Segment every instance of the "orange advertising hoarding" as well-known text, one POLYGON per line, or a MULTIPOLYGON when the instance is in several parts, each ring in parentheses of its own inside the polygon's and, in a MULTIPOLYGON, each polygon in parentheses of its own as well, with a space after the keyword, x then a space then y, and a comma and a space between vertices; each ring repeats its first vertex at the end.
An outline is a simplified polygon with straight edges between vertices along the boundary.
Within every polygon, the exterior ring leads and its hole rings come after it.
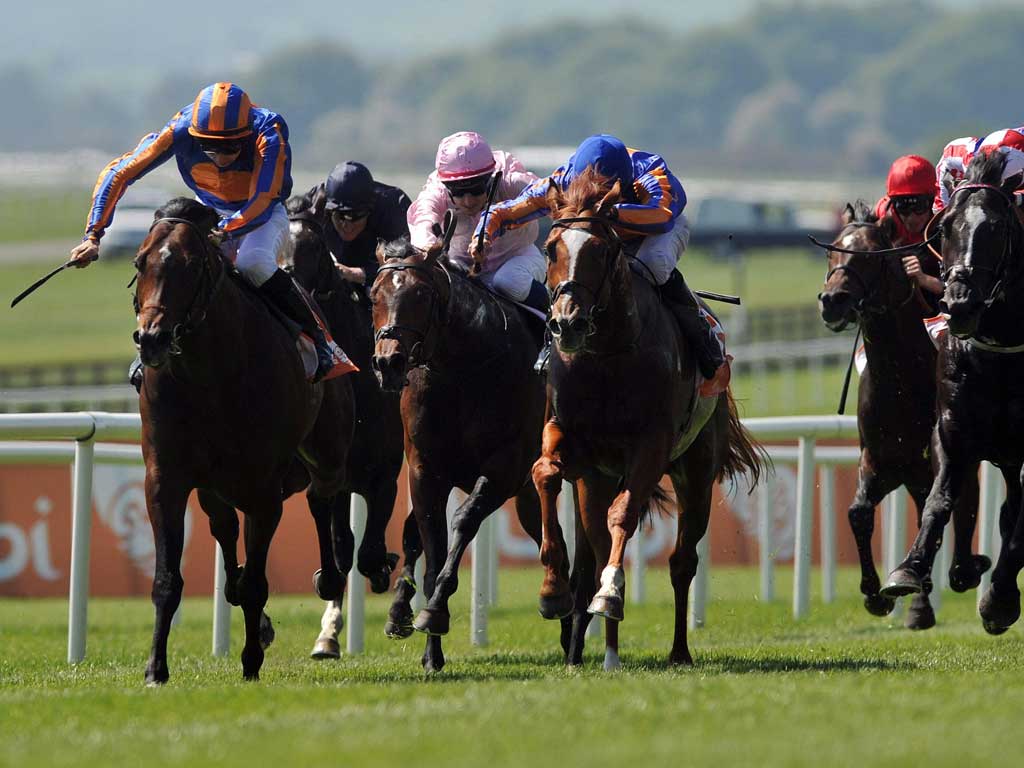
MULTIPOLYGON (((68 593, 71 534, 71 475, 68 467, 0 466, 0 596, 62 596, 68 593)), ((145 507, 142 466, 99 465, 94 472, 90 594, 112 596, 149 595, 154 561, 153 539, 145 507)), ((271 548, 267 574, 273 593, 310 593, 312 572, 319 566, 314 527, 302 493, 287 500, 283 518, 271 548)), ((711 519, 711 561, 718 564, 756 564, 758 556, 756 533, 760 489, 748 496, 744 489, 729 495, 717 489, 711 519)), ((210 594, 213 582, 214 544, 204 515, 193 494, 189 502, 186 519, 186 542, 182 567, 186 595, 210 594)), ((792 559, 796 479, 795 468, 779 464, 773 484, 772 508, 776 558, 781 561, 792 559)), ((511 503, 497 513, 498 550, 504 565, 538 565, 537 548, 518 525, 511 503)), ((839 562, 856 563, 855 549, 844 514, 857 482, 854 467, 837 469, 835 506, 839 562)), ((643 533, 644 550, 651 563, 665 563, 674 545, 676 522, 668 517, 654 517, 643 533)), ((388 531, 388 550, 401 553, 401 529, 408 506, 404 473, 399 482, 400 493, 388 531)), ((820 545, 815 535, 814 558, 820 545)))

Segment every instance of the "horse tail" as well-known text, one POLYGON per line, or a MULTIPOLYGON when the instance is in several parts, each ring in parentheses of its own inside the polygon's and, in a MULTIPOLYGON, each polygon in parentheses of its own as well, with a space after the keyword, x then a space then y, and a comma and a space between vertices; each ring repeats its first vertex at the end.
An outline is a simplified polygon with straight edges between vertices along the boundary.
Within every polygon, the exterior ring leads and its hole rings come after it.
POLYGON ((726 400, 728 423, 726 456, 716 479, 720 482, 726 478, 734 481, 739 474, 746 474, 750 482, 749 486, 752 490, 758 483, 762 473, 772 469, 772 462, 767 452, 741 423, 731 391, 727 390, 723 394, 726 400))

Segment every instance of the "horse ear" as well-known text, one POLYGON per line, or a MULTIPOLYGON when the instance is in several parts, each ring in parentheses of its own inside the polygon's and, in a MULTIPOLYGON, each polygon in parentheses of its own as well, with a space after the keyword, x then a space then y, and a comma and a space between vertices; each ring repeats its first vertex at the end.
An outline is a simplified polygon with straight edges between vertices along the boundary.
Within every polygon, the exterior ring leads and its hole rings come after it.
POLYGON ((377 260, 380 265, 384 265, 387 259, 385 248, 388 241, 382 238, 378 238, 375 252, 377 260))
POLYGON ((549 181, 548 189, 545 195, 547 209, 553 214, 562 208, 564 199, 563 194, 560 188, 556 183, 549 181))
POLYGON ((322 218, 325 213, 325 208, 327 197, 324 185, 318 185, 312 189, 308 195, 310 201, 309 205, 309 209, 318 220, 322 218))
POLYGON ((621 199, 621 185, 620 181, 616 180, 612 187, 605 195, 598 204, 595 209, 595 215, 599 217, 608 217, 612 216, 614 207, 621 199))
POLYGON ((436 241, 423 252, 424 258, 424 263, 430 265, 436 263, 441 255, 445 250, 444 244, 440 241, 436 241))
POLYGON ((840 216, 840 221, 842 226, 846 226, 854 221, 856 217, 855 210, 852 204, 847 203, 840 216))

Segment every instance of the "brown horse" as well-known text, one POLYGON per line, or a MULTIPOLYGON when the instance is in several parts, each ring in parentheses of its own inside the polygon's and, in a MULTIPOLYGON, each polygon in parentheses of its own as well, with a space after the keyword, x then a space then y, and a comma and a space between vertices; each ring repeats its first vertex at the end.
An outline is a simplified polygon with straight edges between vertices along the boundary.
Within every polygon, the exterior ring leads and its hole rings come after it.
MULTIPOLYGON (((386 551, 385 532, 395 504, 398 477, 403 459, 403 436, 398 394, 382 391, 371 366, 373 334, 369 302, 361 286, 348 283, 340 276, 323 235, 323 228, 330 225, 324 212, 326 197, 320 188, 315 188, 305 195, 292 197, 287 202, 292 248, 283 254, 280 264, 313 296, 324 313, 333 337, 350 356, 360 370, 350 375, 355 399, 355 429, 348 463, 345 493, 359 493, 367 502, 367 520, 365 532, 358 551, 357 566, 376 593, 387 591, 398 557, 386 551)), ((321 632, 312 651, 313 658, 338 658, 341 653, 337 638, 341 625, 341 595, 326 608, 321 632)), ((414 519, 407 518, 406 553, 406 574, 399 586, 404 591, 414 585, 412 569, 420 552, 420 545, 414 519)), ((354 543, 348 516, 334 521, 334 533, 344 554, 339 566, 342 573, 347 573, 352 564, 354 543)), ((392 637, 407 637, 413 632, 411 611, 404 622, 389 624, 386 631, 392 637)))
MULTIPOLYGON (((891 492, 905 485, 917 508, 918 522, 934 477, 929 445, 936 417, 936 351, 921 320, 934 314, 902 267, 901 252, 883 253, 893 249, 894 223, 888 216, 878 219, 862 201, 855 207, 848 204, 842 214, 842 228, 830 249, 826 280, 818 298, 822 319, 831 330, 839 332, 852 322, 861 325, 868 365, 860 380, 857 412, 860 452, 857 492, 847 514, 857 546, 862 572, 860 587, 866 609, 875 616, 889 615, 895 606, 894 600, 880 595, 881 584, 874 563, 871 544, 876 506, 891 492)), ((949 572, 950 587, 959 592, 976 587, 991 563, 987 557, 971 555, 978 500, 977 473, 968 478, 954 514, 955 543, 954 559, 949 572)), ((905 624, 909 629, 929 629, 936 621, 928 596, 932 586, 929 579, 925 590, 913 597, 905 624)))
POLYGON ((765 458, 740 423, 729 392, 700 399, 696 365, 676 322, 649 281, 634 278, 612 219, 620 194, 619 185, 589 170, 575 179, 565 193, 552 184, 546 200, 555 220, 548 242, 548 285, 553 294, 549 327, 555 342, 548 378, 549 417, 544 428, 542 454, 532 471, 541 500, 543 528, 542 559, 546 573, 540 593, 541 615, 552 618, 575 612, 569 663, 581 662, 583 633, 591 613, 607 618, 606 668, 618 667, 617 623, 623 619, 623 553, 645 510, 658 496, 661 477, 669 473, 679 502, 678 535, 670 566, 675 599, 675 633, 669 662, 692 664, 686 633, 688 588, 698 565, 696 546, 706 531, 715 481, 746 471, 757 481, 765 458), (564 477, 575 482, 582 524, 597 567, 603 568, 596 596, 594 579, 575 578, 575 596, 565 578, 565 548, 555 504, 564 477))
POLYGON ((241 656, 244 678, 256 680, 265 655, 259 639, 260 618, 269 593, 265 570, 269 546, 281 516, 283 499, 312 481, 310 497, 322 502, 314 512, 320 547, 322 593, 342 585, 330 534, 330 516, 344 482, 353 421, 352 391, 347 376, 319 384, 308 383, 291 333, 272 315, 255 291, 245 286, 206 237, 218 222, 218 213, 193 200, 178 197, 156 211, 154 223, 136 258, 137 282, 135 297, 138 327, 134 335, 145 369, 140 396, 146 499, 156 545, 156 566, 152 597, 156 610, 152 651, 146 671, 147 683, 164 683, 169 678, 166 649, 171 619, 180 601, 183 582, 180 571, 186 501, 192 489, 198 489, 200 503, 209 517, 211 531, 223 550, 227 575, 225 598, 244 609, 246 637, 241 656), (239 525, 235 507, 245 514, 245 567, 239 568, 235 554, 239 525))
MULTIPOLYGON (((429 635, 422 662, 427 671, 440 670, 445 663, 440 638, 450 630, 449 597, 457 590, 460 560, 485 518, 512 496, 523 528, 540 544, 539 502, 530 480, 530 469, 539 452, 545 401, 542 379, 532 369, 539 347, 526 321, 513 305, 462 275, 440 258, 441 245, 425 253, 413 248, 405 239, 378 247, 379 270, 371 293, 376 340, 373 364, 385 390, 400 392, 412 505, 427 559, 423 589, 429 603, 415 619, 414 628, 429 635), (453 515, 451 548, 447 543, 446 502, 453 487, 469 494, 453 515)), ((563 648, 567 638, 568 623, 563 625, 563 648)), ((392 615, 409 608, 393 605, 392 615)))

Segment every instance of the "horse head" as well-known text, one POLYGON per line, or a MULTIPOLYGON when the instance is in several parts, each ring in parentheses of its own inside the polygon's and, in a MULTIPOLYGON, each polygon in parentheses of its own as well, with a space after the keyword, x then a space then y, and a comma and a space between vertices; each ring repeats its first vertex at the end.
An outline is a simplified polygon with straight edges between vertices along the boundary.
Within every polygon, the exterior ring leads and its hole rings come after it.
POLYGON ((588 340, 596 332, 596 321, 611 299, 613 277, 621 252, 621 242, 614 228, 615 205, 621 198, 620 185, 588 168, 572 182, 565 193, 555 185, 551 185, 547 194, 547 201, 554 223, 545 245, 548 258, 547 284, 552 296, 548 327, 554 340, 562 352, 570 354, 586 348, 588 340))
POLYGON ((370 294, 373 307, 372 313, 375 332, 372 364, 382 389, 391 392, 400 391, 407 382, 408 372, 416 367, 427 365, 437 347, 447 299, 444 292, 449 282, 436 279, 444 272, 438 263, 442 247, 439 243, 425 252, 413 247, 405 237, 391 242, 379 242, 377 256, 380 266, 370 294))
POLYGON ((278 260, 278 265, 293 276, 302 287, 311 293, 330 290, 337 278, 337 273, 324 236, 326 195, 318 186, 303 195, 290 197, 285 205, 290 224, 291 249, 281 249, 278 260))
POLYGON ((153 368, 161 367, 171 355, 180 353, 179 341, 201 324, 224 271, 220 259, 207 237, 217 226, 219 217, 215 210, 189 198, 175 198, 156 211, 153 224, 134 261, 137 272, 134 300, 137 318, 137 328, 133 336, 143 364, 153 368))
POLYGON ((823 321, 829 329, 837 332, 843 330, 852 322, 858 322, 862 312, 884 310, 889 299, 884 290, 885 276, 890 272, 896 275, 905 275, 899 263, 889 264, 886 260, 895 259, 898 263, 899 257, 893 254, 881 254, 876 252, 891 249, 895 231, 894 224, 888 216, 879 220, 862 200, 853 205, 847 204, 841 216, 842 229, 831 245, 842 250, 827 250, 828 266, 823 289, 818 295, 819 310, 823 321))
POLYGON ((1013 193, 1022 184, 1022 174, 1018 173, 1004 180, 1003 174, 1008 156, 999 152, 975 155, 968 166, 965 178, 955 189, 941 219, 942 255, 946 287, 940 307, 949 315, 949 331, 961 339, 974 336, 986 308, 1002 297, 1005 287, 1020 274, 1020 257, 1024 234, 1020 213, 1013 200, 1013 193))

